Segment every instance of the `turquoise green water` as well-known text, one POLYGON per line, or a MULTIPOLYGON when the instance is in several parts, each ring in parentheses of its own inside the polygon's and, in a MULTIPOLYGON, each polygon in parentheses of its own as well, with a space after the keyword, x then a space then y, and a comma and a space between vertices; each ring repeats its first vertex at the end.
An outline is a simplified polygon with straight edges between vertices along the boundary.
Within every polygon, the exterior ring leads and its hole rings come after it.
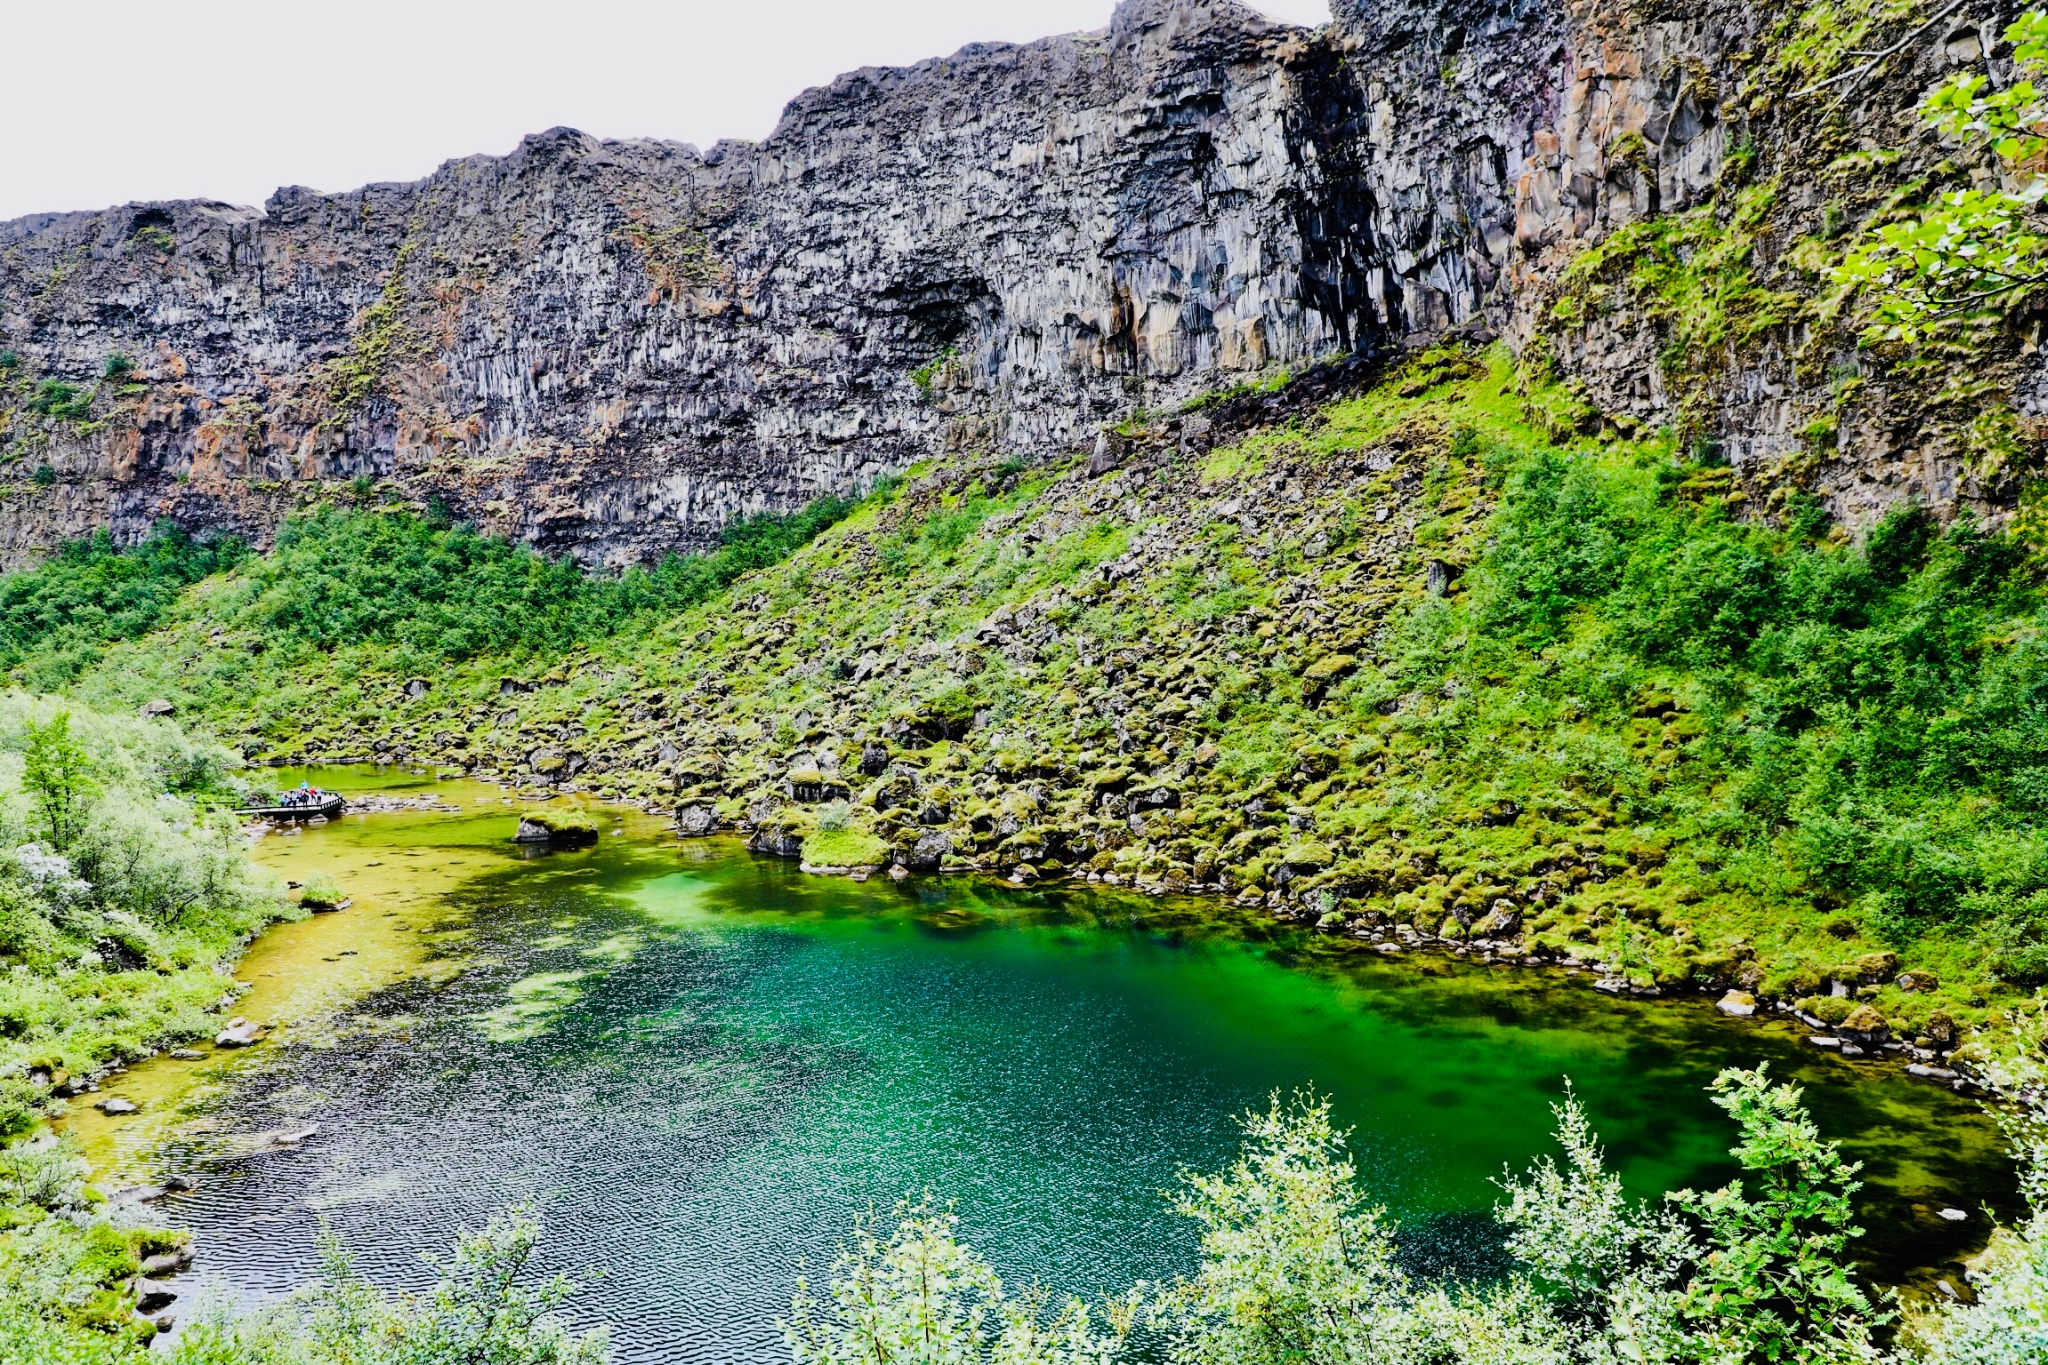
POLYGON ((1941 1265, 1969 1249, 1981 1201, 2011 1199, 1992 1131, 1968 1102, 1902 1077, 1810 1055, 1791 1033, 1727 1023, 1698 1003, 1614 1001, 1561 977, 1378 956, 1208 905, 1071 889, 1024 891, 963 882, 819 880, 721 841, 684 845, 631 816, 592 850, 509 858, 510 808, 491 805, 454 815, 373 816, 295 835, 311 850, 461 862, 478 873, 444 898, 442 947, 464 970, 379 991, 358 1012, 370 1026, 342 1048, 279 1048, 232 1088, 217 1117, 229 1133, 317 1120, 323 1131, 302 1150, 223 1158, 198 1145, 172 1152, 172 1163, 212 1170, 178 1215, 197 1229, 206 1276, 236 1295, 275 1293, 313 1272, 316 1219, 329 1217, 380 1280, 419 1283, 417 1254, 511 1200, 536 1199, 548 1220, 551 1264, 607 1268, 580 1311, 614 1324, 624 1360, 779 1360, 776 1328, 801 1259, 822 1267, 857 1211, 925 1190, 957 1202, 964 1229, 1006 1275, 1089 1294, 1186 1269, 1193 1239, 1162 1198, 1183 1168, 1219 1165, 1234 1148, 1233 1115, 1279 1091, 1310 1084, 1333 1097, 1370 1190, 1401 1219, 1412 1267, 1480 1276, 1497 1266, 1491 1179, 1546 1148, 1551 1103, 1571 1076, 1631 1188, 1640 1193, 1726 1178, 1730 1131, 1701 1089, 1720 1066, 1762 1061, 1807 1083, 1816 1116, 1869 1164, 1866 1255, 1891 1280, 1941 1265), (1974 1210, 1960 1229, 1934 1216, 1945 1205, 1974 1210))

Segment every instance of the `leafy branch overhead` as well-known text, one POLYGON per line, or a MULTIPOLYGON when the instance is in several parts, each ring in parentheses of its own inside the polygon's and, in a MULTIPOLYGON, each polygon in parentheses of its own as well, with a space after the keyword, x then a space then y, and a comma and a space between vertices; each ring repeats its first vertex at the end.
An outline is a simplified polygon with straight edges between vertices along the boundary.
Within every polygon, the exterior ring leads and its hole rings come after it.
POLYGON ((2048 236, 2043 236, 2042 201, 2048 194, 2048 175, 2042 174, 2048 111, 2035 79, 2048 70, 2048 11, 2028 11, 2005 30, 2014 79, 1999 89, 1985 72, 1957 72, 1923 101, 1919 109, 1925 121, 1987 157, 1994 169, 1976 184, 1943 192, 1910 216, 1876 225, 1830 274, 1835 283, 1866 299, 1865 338, 1911 344, 1924 340, 1943 324, 1995 308, 2010 309, 2028 291, 2048 282, 2048 236))

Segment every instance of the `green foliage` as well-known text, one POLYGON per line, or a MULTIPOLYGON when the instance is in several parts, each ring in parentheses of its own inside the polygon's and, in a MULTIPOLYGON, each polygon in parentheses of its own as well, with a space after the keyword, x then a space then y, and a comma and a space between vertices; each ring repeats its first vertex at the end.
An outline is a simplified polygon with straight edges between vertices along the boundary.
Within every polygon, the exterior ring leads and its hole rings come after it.
POLYGON ((1189 1174, 1175 1208, 1200 1225, 1201 1266, 1196 1275, 1173 1286, 1161 1301, 1161 1315, 1172 1325, 1175 1361, 1213 1365, 1272 1365, 1301 1360, 1402 1360, 1414 1354, 1418 1333, 1411 1282, 1397 1264, 1394 1237, 1382 1211, 1366 1207, 1327 1103, 1304 1095, 1285 1107, 1276 1097, 1267 1113, 1245 1115, 1246 1148, 1230 1170, 1216 1175, 1189 1174))
POLYGON ((13 693, 0 695, 0 849, 0 959, 0 1059, 0 1075, 21 1067, 27 1059, 56 1057, 80 1072, 214 1030, 209 1013, 222 992, 214 967, 249 932, 282 909, 274 893, 250 865, 227 808, 241 796, 229 775, 234 760, 216 747, 195 744, 167 723, 104 715, 78 705, 13 693))
POLYGON ((802 857, 805 862, 819 866, 857 867, 886 865, 891 859, 890 845, 867 831, 854 828, 826 829, 822 827, 802 842, 802 857))
MULTIPOLYGON (((1402 1269, 1396 1226, 1366 1202, 1327 1102, 1306 1094, 1245 1116, 1242 1153, 1224 1172, 1187 1174, 1175 1207, 1199 1226, 1199 1270, 1151 1297, 1149 1319, 1165 1330, 1172 1360, 1187 1365, 1294 1365, 1313 1360, 1383 1365, 1545 1365, 1624 1361, 1670 1365, 1849 1365, 1878 1359, 1870 1334, 1879 1321, 1847 1261, 1854 1168, 1816 1134, 1792 1086, 1771 1086, 1761 1070, 1724 1072, 1714 1089, 1742 1132, 1734 1153, 1758 1188, 1752 1196, 1740 1180, 1704 1196, 1681 1191, 1660 1208, 1626 1201, 1573 1094, 1557 1107, 1564 1166, 1547 1157, 1501 1184, 1509 1202, 1497 1208, 1514 1269, 1490 1288, 1422 1284, 1402 1269)), ((1080 1304, 1070 1302, 1053 1333, 1037 1328, 1037 1304, 1022 1320, 1034 1347, 1009 1353, 983 1324, 1005 1314, 999 1283, 928 1204, 899 1207, 897 1234, 885 1245, 864 1223, 833 1267, 828 1304, 800 1286, 787 1332, 800 1365, 876 1360, 1109 1360, 1122 1344, 1121 1314, 1138 1305, 1143 1286, 1115 1305, 1112 1337, 1092 1334, 1080 1304)))
POLYGON ((166 255, 173 253, 176 249, 177 241, 174 231, 162 223, 148 223, 138 227, 131 233, 130 240, 156 252, 166 255))
POLYGON ((91 406, 96 395, 94 390, 85 389, 51 378, 42 380, 25 404, 27 411, 62 421, 80 422, 89 418, 91 406))
POLYGON ((56 472, 53 467, 46 463, 40 465, 33 471, 32 480, 35 486, 43 488, 51 487, 56 483, 57 477, 56 472))
POLYGON ((1703 1195, 1684 1190, 1671 1198, 1698 1220, 1708 1251, 1686 1288, 1682 1314, 1699 1326, 1694 1348, 1709 1359, 1820 1365, 1869 1359, 1872 1329, 1881 1321, 1847 1262, 1849 1242, 1862 1231, 1852 1225, 1856 1164, 1844 1162, 1834 1143, 1822 1140, 1801 1104, 1801 1092, 1793 1085, 1771 1086, 1763 1066, 1754 1071, 1726 1070, 1714 1082, 1715 1102, 1738 1120, 1743 1138, 1732 1154, 1756 1177, 1756 1194, 1746 1193, 1741 1180, 1703 1195))
POLYGON ((323 873, 312 873, 300 888, 299 903, 310 908, 332 908, 338 906, 346 897, 346 893, 337 881, 323 873))
POLYGON ((954 348, 948 347, 934 358, 910 372, 909 378, 922 394, 929 398, 933 391, 937 377, 956 361, 957 353, 954 348))
POLYGON ((92 775, 89 757, 71 731, 71 714, 60 710, 44 722, 30 721, 26 727, 27 742, 22 761, 22 785, 37 809, 50 847, 60 853, 70 850, 82 832, 91 805, 101 792, 92 775))
POLYGON ((520 812, 519 820, 542 826, 552 834, 565 840, 584 840, 596 838, 600 832, 599 821, 589 811, 575 807, 529 808, 520 812))
POLYGON ((386 284, 377 299, 356 316, 349 353, 328 362, 324 376, 332 420, 345 419, 380 390, 386 372, 394 364, 419 352, 421 343, 405 317, 406 291, 404 280, 406 265, 418 244, 409 240, 399 248, 386 284))
POLYGON ((789 515, 764 514, 735 522, 723 532, 718 549, 703 555, 669 557, 652 570, 631 569, 617 579, 592 578, 570 559, 550 560, 522 546, 406 513, 325 509, 285 524, 273 554, 247 568, 256 592, 239 621, 270 636, 328 650, 364 644, 395 644, 422 658, 462 658, 485 652, 559 651, 606 635, 647 614, 674 611, 704 601, 742 575, 778 561, 846 513, 848 502, 827 497, 789 515))
POLYGON ((2017 545, 1960 523, 1943 533, 1922 509, 1898 507, 1857 546, 1823 542, 1734 517, 1715 491, 1728 485, 1714 466, 1587 461, 1541 450, 1503 458, 1501 501, 1468 598, 1412 617, 1386 685, 1412 688, 1459 677, 1522 675, 1517 699, 1484 687, 1460 705, 1432 709, 1428 730, 1449 756, 1496 757, 1532 689, 1625 719, 1634 699, 1625 680, 1659 672, 1696 679, 1703 737, 1688 753, 1691 778, 1630 799, 1631 822, 1695 820, 1726 844, 1775 844, 1821 900, 1854 904, 1871 930, 1902 944, 1926 933, 2001 923, 2033 925, 2048 881, 2048 839, 2038 833, 2048 752, 2037 739, 2048 663, 2036 638, 2045 606, 2017 545))
POLYGON ((1727 348, 1798 319, 1804 304, 1796 295, 1765 287, 1756 280, 1755 251, 1778 195, 1775 182, 1738 190, 1727 202, 1711 202, 1681 213, 1659 215, 1627 224, 1574 259, 1562 279, 1563 294, 1551 311, 1558 322, 1575 328, 1625 302, 1637 313, 1657 323, 1664 340, 1659 362, 1672 379, 1699 374, 1727 348))
POLYGON ((59 1202, 41 1208, 16 1204, 0 1237, 0 1365, 139 1365, 151 1359, 169 1359, 177 1365, 601 1365, 610 1358, 606 1333, 574 1334, 560 1320, 558 1309, 580 1286, 560 1274, 535 1282, 531 1263, 540 1228, 529 1209, 520 1206, 492 1219, 480 1233, 460 1232, 452 1257, 428 1259, 441 1273, 436 1287, 425 1294, 386 1294, 360 1277, 336 1237, 322 1234, 326 1276, 274 1308, 232 1318, 217 1311, 186 1326, 171 1351, 149 1349, 156 1328, 135 1315, 132 1282, 141 1256, 182 1244, 185 1235, 121 1227, 86 1217, 75 1178, 59 1202))
POLYGON ((2035 79, 2048 69, 2048 11, 2028 10, 2006 29, 2016 78, 1987 93, 1987 75, 1957 71, 1921 103, 1922 118, 1945 133, 1996 156, 2004 174, 2001 180, 1943 191, 1914 215, 1877 223, 1830 273, 1837 286, 1863 294, 1865 338, 1911 344, 1958 320, 2013 306, 2025 294, 2048 279, 2048 237, 2041 232, 2040 205, 2048 193, 2048 179, 2038 168, 2045 142, 2041 132, 2048 115, 2035 79))
POLYGON ((899 1204, 892 1215, 896 1225, 885 1242, 867 1218, 855 1223, 853 1246, 842 1249, 831 1265, 827 1298, 819 1299, 800 1276, 784 1332, 796 1365, 874 1365, 878 1362, 943 1362, 956 1365, 1108 1365, 1129 1326, 1129 1303, 1110 1307, 1110 1333, 1098 1332, 1085 1305, 1072 1297, 1052 1308, 1049 1294, 1036 1286, 1012 1295, 978 1252, 957 1240, 955 1215, 925 1202, 899 1204))
POLYGON ((25 680, 45 689, 63 685, 95 660, 108 642, 139 637, 159 623, 168 607, 187 586, 212 573, 240 562, 247 551, 239 540, 196 541, 174 523, 164 522, 145 540, 125 550, 117 549, 104 529, 88 539, 66 543, 43 565, 0 577, 0 667, 17 668, 34 658, 25 680))
POLYGON ((102 370, 102 377, 109 382, 118 383, 126 381, 135 371, 135 362, 125 354, 115 353, 109 355, 104 362, 102 370))
POLYGON ((459 1233, 452 1256, 429 1260, 441 1273, 435 1288, 424 1294, 388 1294, 359 1277, 340 1241, 329 1232, 322 1237, 326 1277, 277 1309, 240 1322, 214 1323, 200 1340, 220 1365, 600 1365, 609 1358, 609 1341, 603 1330, 577 1336, 561 1320, 557 1311, 581 1286, 561 1274, 530 1284, 540 1225, 529 1207, 519 1206, 492 1218, 482 1231, 459 1233))
POLYGON ((1985 1252, 1975 1261, 1969 1273, 1974 1301, 1938 1303, 1908 1319, 1909 1356, 1933 1365, 2030 1365, 2048 1358, 2048 1057, 2042 1046, 2047 1019, 2038 1006, 2015 1019, 2014 1037, 1985 1068, 2001 1104, 1997 1112, 2018 1165, 2027 1212, 2017 1226, 1996 1228, 1985 1252))

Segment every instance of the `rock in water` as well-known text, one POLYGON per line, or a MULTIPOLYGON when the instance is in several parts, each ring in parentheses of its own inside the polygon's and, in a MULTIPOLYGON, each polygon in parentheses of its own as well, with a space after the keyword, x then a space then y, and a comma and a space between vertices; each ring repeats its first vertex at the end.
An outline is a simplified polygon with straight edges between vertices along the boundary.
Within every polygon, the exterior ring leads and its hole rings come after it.
POLYGON ((1745 1017, 1753 1015, 1758 1010, 1755 996, 1744 990, 1729 990, 1716 1004, 1716 1008, 1722 1013, 1737 1017, 1745 1017))
POLYGON ((120 1097, 108 1097, 97 1102, 96 1107, 106 1114, 111 1115, 131 1114, 138 1111, 138 1106, 130 1100, 120 1097))
POLYGON ((237 1048, 251 1046, 259 1039, 260 1029, 257 1024, 237 1016, 215 1038, 216 1047, 237 1048))

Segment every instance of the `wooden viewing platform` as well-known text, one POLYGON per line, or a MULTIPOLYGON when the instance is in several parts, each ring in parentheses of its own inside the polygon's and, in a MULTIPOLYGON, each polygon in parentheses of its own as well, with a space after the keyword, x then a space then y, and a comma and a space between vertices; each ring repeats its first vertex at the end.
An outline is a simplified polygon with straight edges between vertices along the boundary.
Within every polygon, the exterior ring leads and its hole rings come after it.
POLYGON ((346 805, 345 799, 337 794, 330 794, 320 802, 300 805, 272 805, 237 809, 236 813, 242 816, 283 820, 303 820, 318 817, 330 818, 339 814, 346 805))

